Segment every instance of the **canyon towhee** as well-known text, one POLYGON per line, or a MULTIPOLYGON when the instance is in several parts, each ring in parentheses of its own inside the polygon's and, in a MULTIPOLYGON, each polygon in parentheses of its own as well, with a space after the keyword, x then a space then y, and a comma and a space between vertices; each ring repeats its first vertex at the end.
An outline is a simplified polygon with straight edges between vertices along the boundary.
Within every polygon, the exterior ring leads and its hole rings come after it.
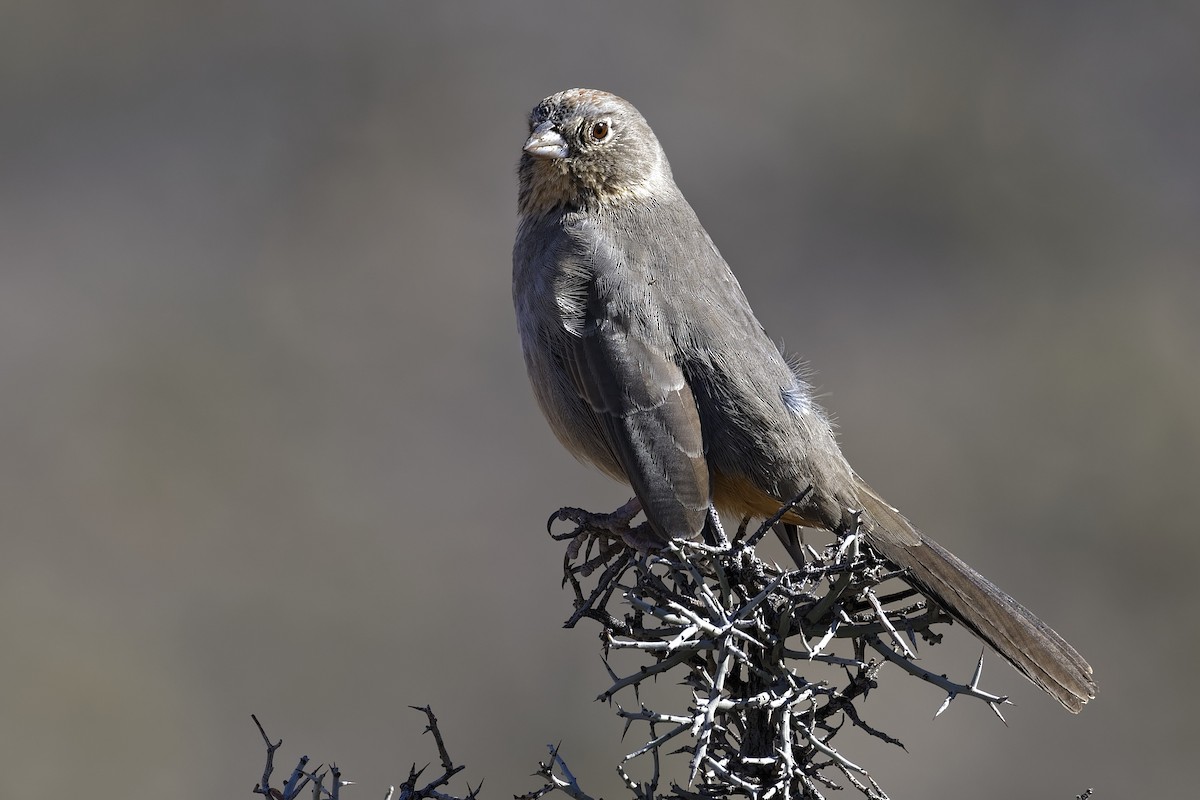
POLYGON ((694 538, 702 532, 713 508, 744 516, 768 517, 807 490, 783 522, 837 532, 857 522, 871 547, 906 572, 907 580, 986 641, 1032 681, 1074 713, 1096 694, 1090 665, 1071 645, 1006 593, 921 532, 858 477, 841 454, 828 419, 812 398, 811 389, 762 329, 735 278, 673 180, 666 156, 647 122, 629 102, 598 90, 573 89, 546 98, 533 109, 519 168, 519 228, 515 242, 513 295, 527 368, 537 400, 557 437, 573 454, 632 486, 654 539, 694 538))

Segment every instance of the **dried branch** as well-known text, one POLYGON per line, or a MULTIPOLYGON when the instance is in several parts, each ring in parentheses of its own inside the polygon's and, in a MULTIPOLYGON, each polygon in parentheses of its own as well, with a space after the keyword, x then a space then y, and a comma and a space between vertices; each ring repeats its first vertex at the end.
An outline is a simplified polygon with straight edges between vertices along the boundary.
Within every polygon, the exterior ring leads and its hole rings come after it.
MULTIPOLYGON (((888 798, 853 752, 854 738, 837 738, 849 728, 903 749, 901 741, 864 720, 860 701, 879 686, 880 674, 888 663, 939 688, 946 696, 935 717, 960 695, 984 701, 998 716, 1008 697, 981 690, 982 653, 970 680, 961 684, 917 664, 917 639, 934 646, 942 639, 934 627, 951 621, 946 613, 908 587, 882 592, 902 575, 877 555, 859 535, 856 522, 821 551, 800 542, 794 531, 780 522, 786 509, 748 535, 745 520, 730 543, 713 516, 710 543, 675 542, 648 554, 646 524, 630 527, 639 509, 633 501, 612 514, 594 515, 579 509, 561 509, 549 521, 573 521, 575 529, 554 539, 567 540, 563 582, 574 592, 574 608, 566 627, 588 618, 602 625, 603 658, 610 682, 597 699, 611 703, 628 732, 634 725, 647 733, 615 768, 634 800, 720 800, 740 796, 761 800, 806 800, 825 797, 826 791, 850 788, 869 800, 888 798), (803 565, 791 571, 759 559, 754 545, 776 526, 790 553, 801 555, 803 565), (690 698, 670 706, 642 699, 667 675, 690 690, 690 698), (686 755, 688 786, 662 784, 662 758, 686 755), (612 650, 641 662, 619 673, 610 661, 612 650)), ((284 742, 271 740, 257 717, 252 716, 267 751, 262 777, 253 792, 271 800, 293 800, 307 787, 315 800, 340 800, 340 790, 349 784, 335 764, 310 769, 308 756, 301 756, 283 786, 272 787, 275 756, 284 742)), ((388 792, 384 800, 478 800, 482 784, 456 797, 448 785, 465 767, 453 761, 431 707, 411 707, 425 714, 442 772, 422 782, 428 767, 412 763, 406 779, 388 792)), ((575 800, 591 800, 555 745, 536 771, 543 784, 515 800, 537 800, 558 791, 575 800)))
POLYGON ((546 781, 543 787, 528 793, 515 796, 515 800, 536 800, 554 791, 561 791, 575 800, 594 800, 591 796, 580 789, 577 779, 570 771, 565 761, 560 757, 558 745, 549 745, 550 759, 546 762, 539 762, 539 770, 535 773, 546 781), (556 767, 562 776, 555 773, 556 767))
MULTIPOLYGON (((283 743, 282 739, 272 744, 257 716, 251 715, 267 747, 267 757, 261 782, 254 787, 253 793, 262 795, 270 800, 294 800, 307 784, 312 783, 314 800, 340 800, 340 789, 355 782, 342 779, 340 770, 335 763, 326 768, 322 765, 312 770, 307 770, 308 756, 301 756, 296 767, 283 787, 271 787, 271 776, 274 770, 274 755, 283 743)), ((466 795, 460 798, 439 790, 455 775, 464 769, 466 765, 455 765, 447 750, 435 716, 430 707, 411 707, 427 715, 428 723, 425 732, 433 734, 443 773, 418 789, 416 785, 428 765, 419 769, 413 764, 398 796, 395 786, 390 787, 384 800, 477 800, 482 782, 472 790, 468 783, 466 795)))
MULTIPOLYGON (((950 620, 940 608, 927 604, 908 586, 888 594, 879 588, 900 575, 868 546, 853 525, 822 551, 806 546, 804 567, 789 571, 760 560, 753 547, 783 516, 778 514, 747 536, 745 522, 730 544, 673 543, 649 556, 613 544, 629 537, 629 506, 614 515, 590 515, 578 509, 563 509, 551 519, 575 522, 564 564, 564 579, 575 591, 576 608, 567 626, 586 618, 601 622, 605 649, 642 654, 646 660, 627 674, 618 674, 605 657, 611 683, 597 699, 611 701, 632 689, 636 711, 616 703, 616 712, 627 725, 648 725, 649 735, 624 757, 617 771, 634 797, 709 800, 741 795, 758 800, 820 798, 827 789, 852 788, 871 800, 887 798, 862 764, 832 743, 844 727, 856 728, 887 743, 902 747, 900 740, 866 723, 856 702, 878 686, 880 668, 890 662, 946 691, 948 698, 967 696, 982 700, 995 710, 1008 699, 979 689, 979 667, 969 683, 955 683, 915 664, 918 635, 934 645, 941 639, 930 627, 950 620), (673 672, 693 692, 685 708, 654 708, 641 699, 656 679, 673 672), (686 753, 690 787, 673 786, 660 793, 660 757, 686 753), (651 778, 640 784, 627 773, 626 764, 650 757, 651 778), (590 592, 582 583, 604 566, 590 592), (868 644, 883 660, 867 659, 868 644)), ((538 766, 546 784, 523 798, 530 800, 558 790, 578 800, 587 798, 554 747, 551 760, 538 766)))

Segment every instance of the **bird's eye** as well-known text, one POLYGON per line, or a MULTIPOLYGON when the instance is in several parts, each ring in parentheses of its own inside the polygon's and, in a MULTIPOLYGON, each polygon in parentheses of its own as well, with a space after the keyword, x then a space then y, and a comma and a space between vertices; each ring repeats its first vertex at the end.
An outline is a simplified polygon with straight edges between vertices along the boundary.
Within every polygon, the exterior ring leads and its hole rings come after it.
POLYGON ((606 120, 602 120, 594 123, 591 128, 589 134, 592 140, 598 142, 602 141, 607 138, 610 132, 610 123, 606 120))

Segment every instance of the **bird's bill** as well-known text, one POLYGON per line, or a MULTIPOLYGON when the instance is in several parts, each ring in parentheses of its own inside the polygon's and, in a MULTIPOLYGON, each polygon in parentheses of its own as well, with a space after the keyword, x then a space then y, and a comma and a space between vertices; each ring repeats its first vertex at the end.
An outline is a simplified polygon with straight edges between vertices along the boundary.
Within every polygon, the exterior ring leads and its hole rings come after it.
POLYGON ((548 120, 538 125, 533 131, 524 145, 523 150, 531 156, 541 159, 561 159, 567 156, 568 150, 566 142, 562 135, 553 129, 553 123, 548 120))

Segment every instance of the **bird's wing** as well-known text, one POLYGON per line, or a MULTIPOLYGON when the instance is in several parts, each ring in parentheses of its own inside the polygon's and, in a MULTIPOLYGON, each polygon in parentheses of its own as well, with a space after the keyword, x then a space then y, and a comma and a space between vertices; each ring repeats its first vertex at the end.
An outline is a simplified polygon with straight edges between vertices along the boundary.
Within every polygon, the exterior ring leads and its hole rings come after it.
POLYGON ((563 364, 576 389, 595 414, 606 442, 637 495, 654 530, 664 539, 693 537, 702 531, 710 502, 710 478, 697 404, 660 318, 652 294, 652 264, 634 263, 628 253, 609 241, 589 236, 588 245, 558 287, 559 304, 569 333, 563 364))

